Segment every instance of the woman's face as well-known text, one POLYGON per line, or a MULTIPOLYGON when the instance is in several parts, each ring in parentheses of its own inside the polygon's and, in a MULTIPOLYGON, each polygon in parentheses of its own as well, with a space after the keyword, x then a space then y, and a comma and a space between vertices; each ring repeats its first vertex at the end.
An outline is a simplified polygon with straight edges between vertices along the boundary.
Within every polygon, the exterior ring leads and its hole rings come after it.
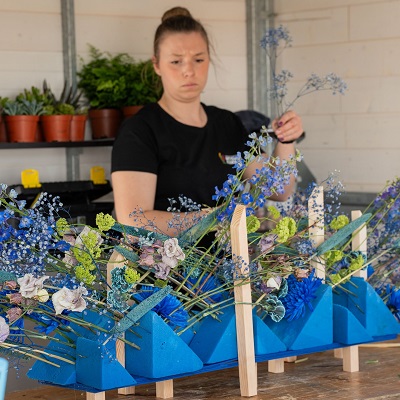
POLYGON ((209 54, 207 44, 200 33, 194 32, 191 33, 176 33, 166 35, 160 43, 158 59, 154 60, 154 67, 157 74, 161 77, 165 96, 168 96, 180 101, 189 102, 199 97, 207 82, 209 63, 209 54))

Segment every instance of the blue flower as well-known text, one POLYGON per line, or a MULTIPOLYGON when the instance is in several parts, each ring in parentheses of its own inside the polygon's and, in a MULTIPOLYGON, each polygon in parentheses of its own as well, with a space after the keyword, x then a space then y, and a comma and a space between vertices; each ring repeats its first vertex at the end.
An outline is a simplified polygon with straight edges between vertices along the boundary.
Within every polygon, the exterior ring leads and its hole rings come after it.
POLYGON ((400 291, 395 288, 397 287, 393 286, 391 288, 388 284, 386 290, 386 291, 389 296, 389 297, 386 304, 399 322, 400 322, 400 291))
MULTIPOLYGON (((213 302, 217 303, 222 300, 222 295, 221 291, 216 291, 214 290, 221 287, 221 283, 215 276, 211 275, 204 275, 194 290, 197 295, 201 295, 207 303, 213 302), (214 293, 204 298, 204 294, 210 293, 210 291, 214 293), (201 290, 197 289, 201 287, 201 290)), ((193 285, 197 283, 198 278, 191 274, 187 279, 186 285, 189 289, 193 287, 193 285)))
POLYGON ((313 271, 308 278, 298 281, 297 280, 294 275, 290 275, 287 280, 288 286, 288 294, 281 300, 286 310, 286 318, 290 321, 295 320, 305 315, 306 305, 313 312, 312 300, 316 298, 315 292, 322 283, 321 278, 315 278, 315 271, 313 271))
MULTIPOLYGON (((155 312, 163 318, 167 319, 169 324, 172 328, 177 327, 183 327, 187 326, 189 316, 187 312, 183 307, 183 305, 173 294, 169 294, 151 310, 155 312)), ((146 286, 142 286, 142 290, 134 295, 134 298, 140 302, 151 296, 153 293, 159 291, 160 289, 156 287, 146 286)))

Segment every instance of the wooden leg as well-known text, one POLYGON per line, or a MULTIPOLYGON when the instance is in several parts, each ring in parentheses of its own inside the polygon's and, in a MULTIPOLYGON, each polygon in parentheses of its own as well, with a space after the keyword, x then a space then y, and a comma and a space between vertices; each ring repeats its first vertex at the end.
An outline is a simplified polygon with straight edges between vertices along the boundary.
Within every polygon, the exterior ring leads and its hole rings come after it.
POLYGON ((277 359, 273 360, 269 360, 268 363, 268 371, 272 373, 283 373, 284 371, 284 359, 277 359))
POLYGON ((172 398, 173 396, 173 380, 168 380, 166 381, 156 382, 156 397, 159 398, 165 399, 172 398))
POLYGON ((104 391, 96 393, 86 392, 86 400, 105 400, 105 393, 104 391))
POLYGON ((284 358, 284 362, 287 362, 292 363, 296 361, 297 360, 297 356, 290 356, 292 357, 288 357, 284 358))
POLYGON ((133 387, 127 387, 118 389, 118 394, 121 395, 128 395, 135 394, 135 386, 131 386, 133 387))
POLYGON ((334 357, 337 358, 343 358, 343 348, 337 348, 339 349, 334 349, 334 357))
POLYGON ((343 348, 343 371, 350 372, 355 372, 359 371, 359 357, 358 346, 349 346, 351 347, 347 347, 343 348))

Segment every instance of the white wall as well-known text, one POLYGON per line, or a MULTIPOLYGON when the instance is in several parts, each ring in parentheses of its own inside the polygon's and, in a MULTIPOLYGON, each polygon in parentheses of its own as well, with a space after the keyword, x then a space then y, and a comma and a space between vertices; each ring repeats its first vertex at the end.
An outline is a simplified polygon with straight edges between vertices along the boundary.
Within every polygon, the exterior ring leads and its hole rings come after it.
POLYGON ((283 53, 282 66, 295 74, 290 91, 295 93, 312 71, 322 76, 333 71, 344 78, 349 88, 345 96, 333 96, 328 93, 317 93, 304 97, 294 107, 303 117, 307 138, 300 146, 308 165, 319 180, 326 178, 331 171, 338 169, 348 191, 380 191, 387 181, 400 174, 400 25, 398 21, 400 14, 400 0, 276 0, 277 21, 288 28, 293 38, 293 45, 283 53))
MULTIPOLYGON (((60 12, 60 0, 0 0, 0 97, 13 97, 24 89, 33 86, 41 87, 43 79, 47 80, 53 90, 58 94, 63 84, 62 32, 60 12)), ((83 58, 87 57, 88 44, 112 53, 127 52, 137 59, 146 59, 151 56, 154 32, 164 11, 178 4, 175 0, 75 0, 75 21, 77 54, 83 58)), ((233 110, 245 109, 247 105, 247 94, 245 0, 181 0, 178 5, 188 7, 194 17, 200 19, 207 29, 218 57, 214 56, 215 68, 211 69, 209 82, 205 90, 203 101, 233 110)), ((0 150, 0 182, 11 184, 20 183, 20 170, 30 168, 38 169, 41 182, 66 180, 65 151, 62 149, 39 149, 37 150, 0 150)), ((80 179, 89 179, 89 168, 94 165, 104 166, 108 178, 110 167, 110 148, 85 148, 81 157, 80 179)), ((90 139, 90 128, 85 136, 90 139)))

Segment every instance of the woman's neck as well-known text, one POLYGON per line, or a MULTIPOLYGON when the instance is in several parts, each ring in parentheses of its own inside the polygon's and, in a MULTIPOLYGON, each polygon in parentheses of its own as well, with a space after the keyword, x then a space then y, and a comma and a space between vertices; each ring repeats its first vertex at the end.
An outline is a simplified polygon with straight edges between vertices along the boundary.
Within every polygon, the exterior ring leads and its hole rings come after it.
POLYGON ((207 122, 207 116, 200 102, 201 101, 191 102, 186 103, 167 98, 163 96, 158 103, 163 110, 173 117, 176 120, 186 125, 198 127, 204 127, 207 122))

